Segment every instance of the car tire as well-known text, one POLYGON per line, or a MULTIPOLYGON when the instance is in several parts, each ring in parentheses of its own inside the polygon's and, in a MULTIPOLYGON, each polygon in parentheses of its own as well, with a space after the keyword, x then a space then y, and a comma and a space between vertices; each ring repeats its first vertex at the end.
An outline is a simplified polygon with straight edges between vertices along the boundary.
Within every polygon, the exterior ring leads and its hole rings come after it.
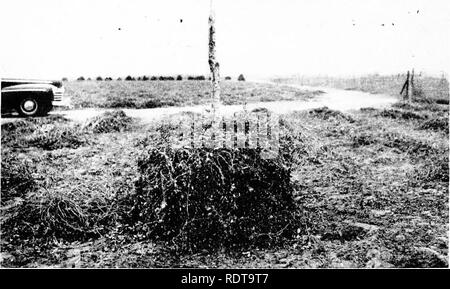
POLYGON ((22 99, 19 104, 17 109, 19 114, 20 115, 26 117, 31 117, 39 115, 41 111, 41 105, 37 99, 32 97, 27 97, 23 99, 22 99))

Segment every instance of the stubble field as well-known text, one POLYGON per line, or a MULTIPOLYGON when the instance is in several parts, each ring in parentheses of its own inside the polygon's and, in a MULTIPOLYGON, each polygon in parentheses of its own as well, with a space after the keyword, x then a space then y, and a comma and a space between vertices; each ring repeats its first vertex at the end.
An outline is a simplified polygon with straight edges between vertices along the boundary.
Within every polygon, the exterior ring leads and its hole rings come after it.
MULTIPOLYGON (((206 104, 210 102, 211 97, 210 93, 211 89, 211 85, 209 81, 193 81, 185 80, 183 81, 73 81, 65 83, 66 93, 72 100, 74 108, 133 108, 137 109, 148 108, 178 106, 190 106, 206 104)), ((318 91, 308 92, 302 91, 286 86, 275 86, 268 84, 255 83, 249 82, 223 81, 221 84, 221 93, 224 105, 241 104, 256 102, 262 102, 280 100, 308 100, 321 93, 318 91)))
MULTIPOLYGON (((214 249, 183 248, 175 239, 163 240, 150 234, 153 224, 143 216, 136 216, 136 222, 130 222, 129 217, 137 205, 145 207, 146 202, 136 203, 134 199, 142 189, 142 156, 162 145, 164 133, 177 128, 159 123, 143 124, 119 111, 105 114, 84 124, 75 123, 58 116, 21 120, 2 125, 2 164, 1 245, 2 267, 234 267, 294 268, 385 267, 448 267, 448 188, 449 180, 448 157, 448 105, 430 101, 417 101, 412 104, 398 103, 387 109, 364 108, 358 111, 341 112, 323 108, 281 115, 280 122, 288 134, 289 174, 289 196, 293 202, 291 209, 296 217, 288 224, 293 233, 270 245, 258 242, 235 246, 219 246, 214 249)), ((77 107, 138 108, 203 103, 209 101, 208 82, 194 82, 180 88, 181 82, 163 82, 149 93, 145 83, 134 84, 132 89, 119 83, 80 82, 68 85, 67 89, 77 107)), ((268 88, 265 84, 224 83, 224 98, 233 103, 264 99, 277 100, 304 97, 309 94, 287 87, 268 88)), ((250 231, 250 240, 255 237, 250 231)))

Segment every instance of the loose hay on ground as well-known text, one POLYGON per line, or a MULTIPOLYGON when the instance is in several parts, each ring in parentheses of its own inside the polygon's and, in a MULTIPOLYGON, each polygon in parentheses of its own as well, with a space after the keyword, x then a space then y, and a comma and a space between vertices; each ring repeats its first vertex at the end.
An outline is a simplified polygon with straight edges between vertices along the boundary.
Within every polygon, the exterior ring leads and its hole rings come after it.
POLYGON ((351 116, 341 112, 340 111, 332 110, 327 107, 320 107, 322 108, 313 109, 309 111, 310 114, 324 120, 332 120, 330 119, 344 120, 349 122, 353 124, 354 120, 351 116))
POLYGON ((449 124, 448 117, 438 117, 428 120, 419 126, 420 129, 427 130, 438 131, 443 132, 447 134, 449 133, 449 124))
POLYGON ((9 214, 12 214, 2 225, 3 236, 13 242, 17 241, 22 242, 29 239, 40 241, 44 241, 54 238, 70 241, 82 241, 92 237, 97 237, 107 232, 115 225, 117 208, 113 204, 114 199, 96 195, 96 196, 85 194, 72 194, 68 192, 61 192, 49 190, 40 187, 26 197, 23 203, 17 206, 13 207, 9 214))
POLYGON ((416 112, 398 110, 394 109, 384 109, 378 114, 382 117, 385 117, 394 119, 413 120, 419 120, 426 119, 427 115, 415 113, 416 112))
POLYGON ((85 129, 94 133, 103 133, 118 132, 122 132, 126 131, 131 128, 131 126, 133 123, 133 119, 125 114, 124 110, 115 110, 113 111, 108 111, 99 116, 95 117, 89 121, 87 123, 84 127, 85 129))

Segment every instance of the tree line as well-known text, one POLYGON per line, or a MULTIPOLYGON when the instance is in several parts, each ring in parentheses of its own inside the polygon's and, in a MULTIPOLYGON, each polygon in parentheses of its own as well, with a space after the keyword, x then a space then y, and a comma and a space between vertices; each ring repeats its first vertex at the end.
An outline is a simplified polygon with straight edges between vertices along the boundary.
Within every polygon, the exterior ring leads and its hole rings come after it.
MULTIPOLYGON (((188 76, 184 78, 181 74, 175 77, 171 76, 144 76, 134 77, 129 75, 124 78, 119 77, 115 80, 120 81, 124 80, 125 81, 182 81, 183 79, 190 80, 196 80, 200 81, 211 80, 211 77, 206 78, 204 75, 196 76, 188 76)), ((97 81, 111 81, 114 79, 111 77, 104 77, 99 76, 94 79, 97 81)), ((84 75, 77 78, 77 81, 92 81, 93 79, 89 77, 85 79, 84 75)), ((239 81, 245 81, 245 78, 243 74, 240 74, 237 79, 239 81)), ((232 80, 232 77, 227 76, 223 79, 228 80, 232 80)), ((65 77, 61 79, 64 81, 68 81, 68 78, 65 77)))

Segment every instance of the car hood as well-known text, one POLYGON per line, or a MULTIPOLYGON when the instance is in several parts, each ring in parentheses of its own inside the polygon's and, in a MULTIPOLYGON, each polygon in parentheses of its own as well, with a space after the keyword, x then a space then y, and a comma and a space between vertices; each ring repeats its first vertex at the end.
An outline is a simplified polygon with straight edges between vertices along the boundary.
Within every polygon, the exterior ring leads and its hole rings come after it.
POLYGON ((3 78, 1 80, 1 85, 2 89, 6 87, 18 85, 33 84, 49 84, 54 86, 58 88, 60 88, 63 86, 62 81, 52 80, 41 80, 23 79, 3 78))
POLYGON ((1 89, 2 92, 11 92, 18 91, 16 92, 25 91, 46 91, 44 92, 50 91, 57 88, 57 87, 51 84, 39 83, 37 84, 20 84, 6 87, 1 89))

